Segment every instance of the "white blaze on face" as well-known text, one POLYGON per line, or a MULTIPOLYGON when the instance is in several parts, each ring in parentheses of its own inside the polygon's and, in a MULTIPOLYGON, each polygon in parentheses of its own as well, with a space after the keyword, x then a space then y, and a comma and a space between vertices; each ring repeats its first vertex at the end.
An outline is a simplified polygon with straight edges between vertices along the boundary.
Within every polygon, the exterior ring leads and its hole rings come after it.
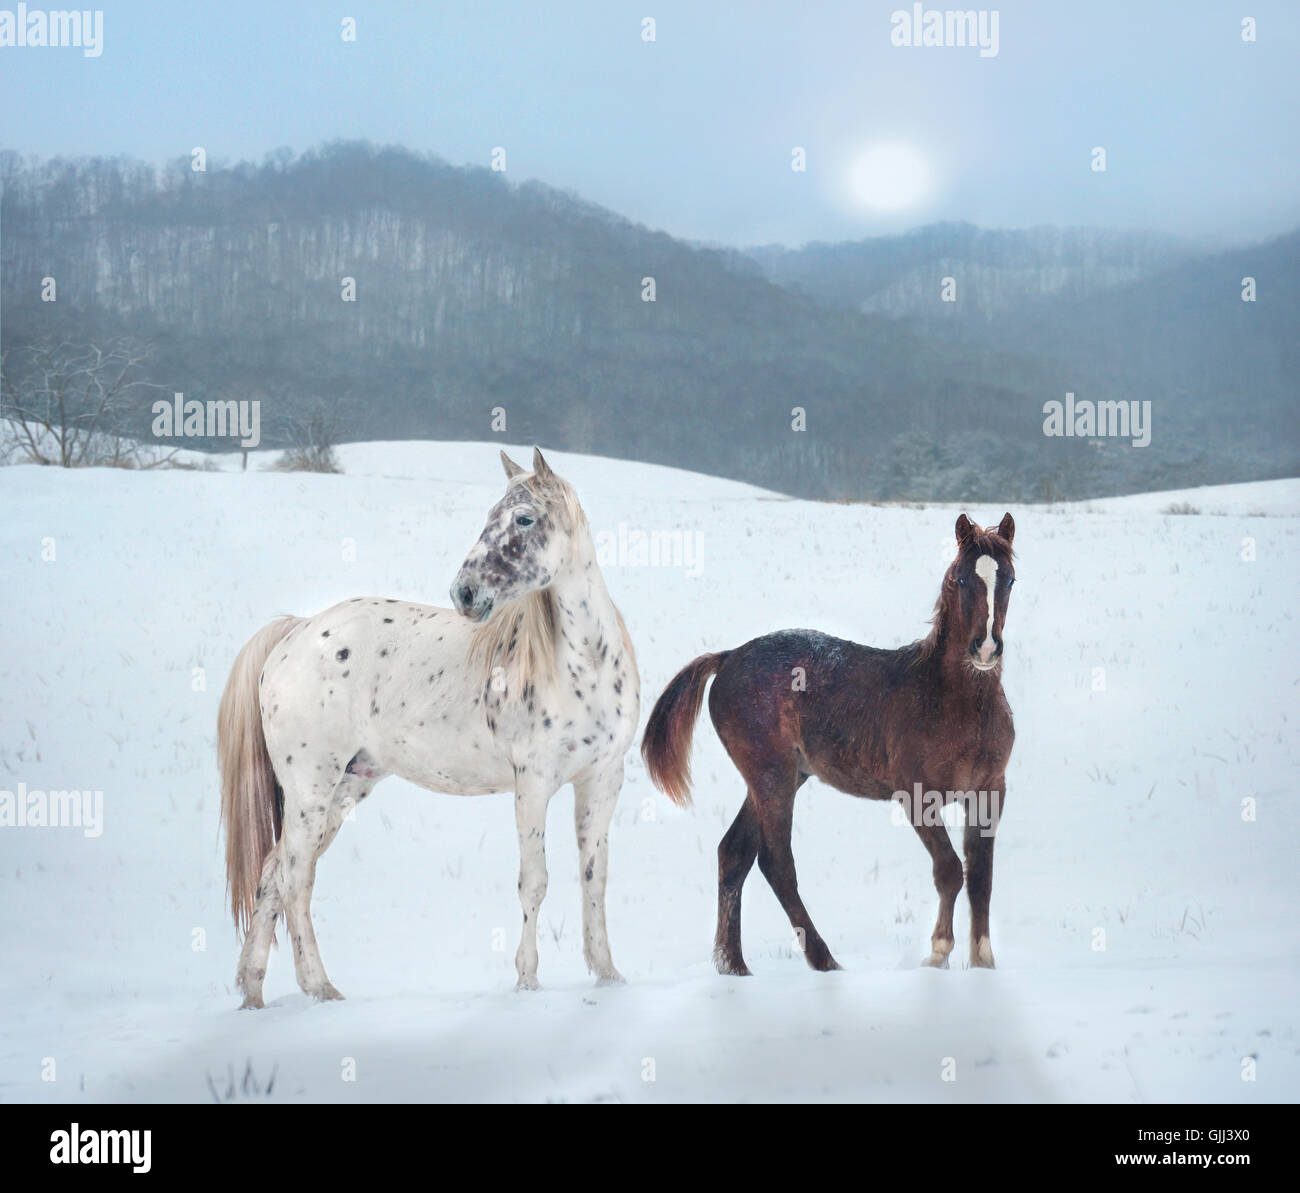
POLYGON ((979 656, 981 662, 989 662, 995 649, 993 630, 995 610, 995 591, 997 572, 997 561, 990 555, 985 554, 979 557, 975 566, 976 574, 984 581, 987 595, 987 622, 984 637, 980 647, 979 656))

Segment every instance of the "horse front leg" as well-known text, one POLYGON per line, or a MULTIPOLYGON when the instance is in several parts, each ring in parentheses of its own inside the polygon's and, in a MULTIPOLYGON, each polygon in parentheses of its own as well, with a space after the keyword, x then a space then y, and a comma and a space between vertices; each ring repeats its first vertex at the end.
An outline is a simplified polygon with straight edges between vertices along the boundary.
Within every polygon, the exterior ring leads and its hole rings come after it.
POLYGON ((995 836, 1005 795, 1005 777, 999 777, 996 789, 991 792, 988 807, 981 807, 978 815, 968 809, 963 841, 966 863, 966 878, 971 910, 970 966, 974 967, 995 968, 989 933, 989 910, 991 895, 995 836))
POLYGON ((518 888, 523 916, 522 934, 516 956, 517 990, 538 990, 537 968, 538 964, 537 923, 541 904, 546 894, 548 879, 545 850, 546 814, 552 790, 522 787, 516 791, 515 802, 516 821, 520 852, 520 870, 518 888))
POLYGON ((939 898, 939 909, 931 940, 931 953, 921 964, 936 968, 948 968, 950 954, 954 946, 953 916, 956 899, 963 882, 962 864, 951 844, 946 827, 940 819, 916 801, 909 801, 910 814, 914 828, 931 857, 933 881, 939 898))
POLYGON ((574 780, 575 804, 575 822, 582 892, 582 914, 584 957, 589 970, 595 973, 599 984, 622 984, 624 980, 612 962, 606 922, 606 886, 608 863, 608 833, 625 773, 621 755, 617 760, 574 780))

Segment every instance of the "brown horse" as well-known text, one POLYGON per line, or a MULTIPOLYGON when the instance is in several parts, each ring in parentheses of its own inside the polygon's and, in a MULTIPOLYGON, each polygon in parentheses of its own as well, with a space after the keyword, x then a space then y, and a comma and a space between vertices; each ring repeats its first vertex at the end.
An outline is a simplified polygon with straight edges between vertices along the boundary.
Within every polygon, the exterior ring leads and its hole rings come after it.
POLYGON ((755 860, 795 927, 809 965, 821 971, 839 968, 800 898, 790 845, 795 793, 811 774, 845 793, 873 799, 897 799, 931 856, 940 908, 926 964, 946 968, 953 945, 953 911, 964 873, 941 817, 944 803, 966 803, 964 846, 971 913, 971 966, 994 967, 988 929, 994 838, 1005 790, 1005 770, 1014 739, 1012 715, 1001 685, 1002 632, 1014 577, 1012 545, 1015 523, 1008 512, 995 531, 986 531, 961 514, 956 523, 957 553, 944 578, 928 637, 897 650, 876 649, 807 630, 781 631, 752 640, 736 649, 698 657, 671 681, 652 710, 641 749, 653 782, 680 806, 690 803, 689 755, 693 729, 709 677, 716 675, 708 705, 718 736, 748 785, 746 801, 719 846, 719 898, 714 960, 721 973, 748 974, 741 950, 740 909, 742 886, 755 860))

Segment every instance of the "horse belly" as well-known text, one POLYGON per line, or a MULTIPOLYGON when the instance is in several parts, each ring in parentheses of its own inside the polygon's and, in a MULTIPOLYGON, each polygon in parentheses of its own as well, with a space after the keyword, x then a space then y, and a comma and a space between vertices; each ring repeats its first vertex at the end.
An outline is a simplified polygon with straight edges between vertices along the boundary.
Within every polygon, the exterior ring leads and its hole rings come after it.
POLYGON ((829 786, 853 796, 878 800, 892 799, 896 789, 890 782, 879 776, 871 767, 849 763, 842 757, 826 756, 815 756, 811 758, 804 756, 801 769, 829 786))
POLYGON ((496 791, 511 791, 515 785, 515 771, 507 758, 491 748, 490 742, 484 747, 442 739, 438 741, 421 742, 416 746, 403 745, 389 746, 382 758, 383 768, 429 791, 438 791, 444 795, 488 795, 496 791))
POLYGON ((514 780, 510 758, 489 726, 478 681, 459 654, 451 656, 427 643, 425 649, 399 652, 392 670, 377 679, 376 705, 382 714, 364 717, 363 741, 386 772, 397 774, 429 790, 456 795, 476 795, 512 789, 514 780))

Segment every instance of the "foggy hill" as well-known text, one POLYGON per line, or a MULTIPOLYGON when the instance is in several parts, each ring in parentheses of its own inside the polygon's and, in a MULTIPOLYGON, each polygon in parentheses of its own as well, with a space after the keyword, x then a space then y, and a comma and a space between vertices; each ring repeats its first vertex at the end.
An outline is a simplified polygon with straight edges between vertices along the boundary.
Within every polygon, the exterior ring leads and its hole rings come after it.
POLYGON ((928 321, 969 321, 983 324, 1045 298, 1056 296, 1080 297, 1140 279, 1200 254, 1190 242, 1151 233, 1044 227, 1021 230, 985 230, 963 222, 930 225, 902 235, 838 243, 815 242, 794 250, 772 245, 747 251, 768 278, 824 303, 897 317, 913 316, 928 321), (957 302, 941 302, 940 287, 945 276, 958 281, 957 302))
MULTIPOLYGON (((1192 474, 1272 476, 1293 473, 1300 464, 1300 335, 1300 231, 1243 249, 1209 253, 1179 239, 1153 234, 1084 229, 982 230, 966 224, 940 224, 900 236, 834 244, 813 244, 797 250, 758 247, 747 254, 768 277, 831 307, 889 314, 920 333, 1052 362, 1064 389, 1085 397, 1150 399, 1158 426, 1174 430, 1177 442, 1163 447, 1192 474), (1256 281, 1256 301, 1242 302, 1243 278, 1256 281), (956 302, 942 301, 944 278, 955 281, 956 302)), ((1099 476, 1071 478, 1066 488, 1092 490, 1099 476)), ((1076 457, 1066 471, 1082 466, 1076 457)))
MULTIPOLYGON (((344 408, 352 438, 484 439, 491 436, 493 410, 504 410, 509 439, 686 467, 818 497, 1076 496, 1294 472, 1294 440, 1273 440, 1245 459, 1232 443, 1201 451, 1199 412, 1168 403, 1151 447, 1043 438, 1041 404, 1073 386, 1084 397, 1139 398, 1123 365, 1079 383, 1051 340, 937 329, 895 302, 870 313, 777 283, 735 251, 700 248, 649 230, 564 192, 398 150, 344 144, 196 174, 184 160, 162 170, 120 159, 32 162, 4 156, 0 244, 5 350, 47 338, 127 333, 155 346, 150 379, 189 398, 259 398, 267 442, 276 442, 304 401, 318 397, 344 408), (40 301, 44 277, 57 279, 57 302, 40 301), (791 430, 793 407, 806 408, 807 430, 791 430), (344 278, 355 278, 356 302, 342 301, 344 278), (653 277, 656 301, 642 300, 653 277)), ((1130 285, 1188 254, 1174 242, 1154 241, 1103 254, 1089 276, 1130 285)), ((1019 249, 1013 276, 1062 276, 1060 263, 1035 259, 1032 239, 1019 249)), ((905 254, 877 267, 887 292, 924 266, 905 254)), ((1086 303, 1097 291, 1068 271, 1052 293, 1086 303)), ((1008 280, 999 309, 1018 311, 1018 289, 1008 280)), ((1109 329, 1101 310, 1084 324, 1103 337, 1109 329)), ((1202 296, 1199 319, 1216 318, 1202 296)))

